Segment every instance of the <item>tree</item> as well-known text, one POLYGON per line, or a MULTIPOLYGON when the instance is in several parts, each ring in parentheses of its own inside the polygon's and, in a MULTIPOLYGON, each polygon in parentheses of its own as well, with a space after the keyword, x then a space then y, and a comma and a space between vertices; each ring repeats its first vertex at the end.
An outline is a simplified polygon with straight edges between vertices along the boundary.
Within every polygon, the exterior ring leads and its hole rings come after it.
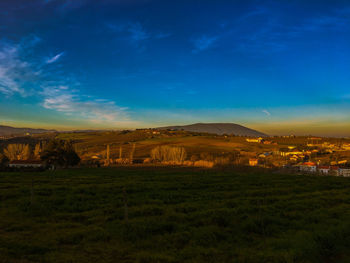
POLYGON ((42 152, 40 156, 42 161, 44 161, 46 164, 58 166, 65 166, 65 167, 78 165, 77 164, 80 162, 80 158, 77 154, 74 149, 73 144, 71 141, 65 141, 55 139, 50 141, 42 152))
POLYGON ((5 167, 7 166, 9 162, 9 158, 5 155, 0 153, 0 168, 5 167))
POLYGON ((170 162, 181 163, 185 160, 187 155, 184 147, 180 147, 162 146, 157 146, 156 148, 152 149, 151 154, 151 158, 154 160, 164 162, 170 162))
POLYGON ((4 149, 4 154, 11 160, 27 160, 30 158, 31 154, 31 150, 28 144, 9 144, 5 150, 4 149))
POLYGON ((40 159, 40 155, 42 151, 42 147, 40 142, 36 144, 34 150, 34 155, 35 159, 40 159))

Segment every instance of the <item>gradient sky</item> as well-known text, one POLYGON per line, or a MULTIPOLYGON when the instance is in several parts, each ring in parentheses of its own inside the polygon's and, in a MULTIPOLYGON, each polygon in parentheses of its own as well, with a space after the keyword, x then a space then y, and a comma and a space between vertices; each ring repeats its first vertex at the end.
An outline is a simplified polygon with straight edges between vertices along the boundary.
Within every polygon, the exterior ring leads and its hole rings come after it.
POLYGON ((304 134, 350 136, 350 1, 344 1, 276 1, 252 1, 158 0, 0 0, 0 124, 5 125, 64 129, 83 129, 153 127, 174 124, 189 124, 195 122, 234 122, 272 134, 304 134))

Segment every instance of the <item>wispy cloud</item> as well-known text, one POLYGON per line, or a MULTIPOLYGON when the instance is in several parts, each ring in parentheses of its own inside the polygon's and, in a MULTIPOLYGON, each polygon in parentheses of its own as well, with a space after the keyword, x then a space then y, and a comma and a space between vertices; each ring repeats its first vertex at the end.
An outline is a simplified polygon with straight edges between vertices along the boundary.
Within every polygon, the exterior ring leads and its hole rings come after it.
POLYGON ((82 7, 89 2, 87 1, 89 0, 43 0, 42 4, 43 3, 45 5, 51 5, 51 4, 55 6, 57 11, 61 13, 66 13, 82 7))
POLYGON ((271 116, 271 114, 268 110, 265 109, 261 111, 268 116, 271 116))
POLYGON ((196 53, 206 50, 212 47, 219 38, 218 36, 208 36, 204 35, 198 38, 193 41, 194 45, 194 47, 193 52, 196 53))
POLYGON ((146 41, 153 40, 158 40, 167 38, 171 36, 172 34, 168 32, 153 32, 148 30, 139 22, 130 21, 128 22, 112 22, 106 23, 106 26, 116 34, 119 38, 124 39, 132 43, 133 45, 143 49, 146 41))
POLYGON ((162 33, 158 33, 155 35, 153 36, 157 39, 164 39, 169 37, 173 35, 171 33, 167 33, 161 32, 162 33))
POLYGON ((240 30, 235 24, 235 30, 230 31, 231 37, 238 38, 237 44, 234 48, 235 51, 242 52, 248 52, 253 54, 264 55, 272 53, 286 51, 292 47, 291 40, 305 37, 307 34, 321 32, 340 32, 338 33, 349 31, 350 21, 349 11, 345 9, 336 9, 330 10, 326 13, 314 13, 307 17, 302 17, 291 24, 287 16, 277 15, 270 9, 263 7, 259 7, 238 17, 237 23, 241 23, 247 20, 259 19, 258 26, 242 30, 240 30))
POLYGON ((29 63, 21 59, 20 54, 22 48, 20 44, 14 44, 1 41, 0 44, 0 92, 8 96, 16 94, 25 95, 25 90, 20 85, 31 75, 30 71, 31 71, 29 63))
POLYGON ((301 24, 291 27, 287 27, 286 34, 291 37, 298 37, 304 33, 313 32, 319 32, 327 30, 328 31, 340 31, 347 30, 350 22, 350 19, 344 16, 340 15, 336 13, 336 14, 324 16, 313 17, 303 21, 301 24))
POLYGON ((130 122, 126 112, 127 108, 123 108, 118 106, 112 101, 104 99, 96 99, 90 98, 86 100, 84 95, 81 94, 78 90, 70 88, 66 86, 50 86, 48 87, 44 87, 41 93, 43 100, 42 106, 47 109, 54 110, 75 118, 83 119, 95 122, 108 122, 112 125, 124 122, 130 122))
POLYGON ((132 123, 128 116, 127 108, 117 106, 113 101, 92 97, 80 91, 80 87, 72 77, 62 77, 60 73, 54 73, 55 66, 48 72, 45 71, 45 65, 57 62, 64 53, 64 51, 47 60, 28 60, 28 54, 30 54, 33 43, 38 41, 26 41, 27 44, 20 43, 16 44, 0 41, 0 93, 10 97, 17 94, 22 97, 29 96, 40 102, 39 105, 46 109, 53 110, 68 117, 66 118, 84 120, 93 123, 105 123, 111 126, 126 123, 132 123))
POLYGON ((130 37, 132 41, 137 41, 135 42, 146 40, 150 38, 150 36, 149 34, 143 27, 140 23, 130 23, 126 29, 130 34, 130 37))
POLYGON ((260 15, 264 15, 268 13, 268 9, 266 7, 262 6, 257 6, 259 7, 255 7, 253 10, 249 11, 241 16, 239 19, 239 21, 241 21, 258 16, 260 15))
POLYGON ((60 59, 65 53, 64 52, 60 52, 62 53, 59 53, 56 55, 46 60, 46 64, 49 64, 54 63, 60 59))

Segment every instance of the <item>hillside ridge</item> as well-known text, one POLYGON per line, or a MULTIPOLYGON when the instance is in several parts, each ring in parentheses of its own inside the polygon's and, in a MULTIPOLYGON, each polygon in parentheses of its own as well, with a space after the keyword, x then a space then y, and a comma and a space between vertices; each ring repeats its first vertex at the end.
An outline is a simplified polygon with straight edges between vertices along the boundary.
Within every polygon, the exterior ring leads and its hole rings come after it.
POLYGON ((246 136, 263 137, 267 137, 268 135, 259 131, 250 128, 234 123, 195 123, 195 124, 172 126, 159 127, 158 129, 184 130, 186 131, 195 132, 202 132, 221 135, 224 134, 233 134, 239 136, 246 136))
POLYGON ((23 134, 27 133, 34 134, 51 132, 55 132, 55 130, 40 129, 30 128, 18 128, 9 126, 1 125, 0 126, 0 136, 11 135, 23 134))

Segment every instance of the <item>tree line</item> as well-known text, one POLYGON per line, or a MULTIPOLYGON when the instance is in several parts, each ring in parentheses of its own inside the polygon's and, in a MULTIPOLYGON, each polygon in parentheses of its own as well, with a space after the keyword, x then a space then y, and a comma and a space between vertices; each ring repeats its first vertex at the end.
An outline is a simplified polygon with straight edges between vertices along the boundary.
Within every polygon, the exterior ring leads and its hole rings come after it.
POLYGON ((27 160, 41 160, 45 165, 60 166, 65 167, 77 165, 80 161, 80 158, 76 152, 74 148, 73 142, 69 140, 64 140, 54 139, 48 142, 38 142, 33 149, 29 144, 9 144, 2 152, 2 154, 0 150, 0 166, 6 166, 10 161, 27 160))

